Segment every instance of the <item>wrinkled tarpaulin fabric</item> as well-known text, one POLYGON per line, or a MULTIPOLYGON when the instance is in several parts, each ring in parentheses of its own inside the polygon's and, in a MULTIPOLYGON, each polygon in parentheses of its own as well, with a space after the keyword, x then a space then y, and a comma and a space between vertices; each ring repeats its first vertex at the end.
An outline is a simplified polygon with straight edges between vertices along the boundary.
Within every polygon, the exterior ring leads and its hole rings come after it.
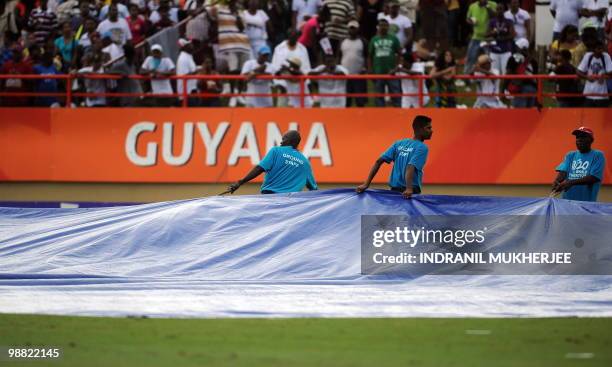
POLYGON ((360 272, 360 215, 365 214, 431 215, 543 215, 612 214, 612 205, 574 202, 556 199, 443 196, 420 195, 407 202, 397 193, 373 190, 358 196, 349 188, 325 191, 280 195, 217 197, 112 208, 62 209, 0 208, 0 312, 114 316, 136 315, 191 317, 259 316, 263 317, 472 316, 612 316, 612 276, 426 276, 410 279, 396 279, 362 276, 360 272))

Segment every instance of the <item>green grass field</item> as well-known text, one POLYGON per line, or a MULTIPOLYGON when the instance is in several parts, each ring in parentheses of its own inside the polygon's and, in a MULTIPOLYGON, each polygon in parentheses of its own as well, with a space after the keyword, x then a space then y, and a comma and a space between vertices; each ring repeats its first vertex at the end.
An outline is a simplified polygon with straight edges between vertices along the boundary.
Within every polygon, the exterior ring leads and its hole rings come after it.
POLYGON ((516 319, 247 319, 143 319, 5 315, 0 315, 0 346, 54 346, 64 349, 61 360, 7 362, 6 356, 0 356, 0 365, 31 366, 226 366, 522 366, 612 366, 612 318, 516 319))

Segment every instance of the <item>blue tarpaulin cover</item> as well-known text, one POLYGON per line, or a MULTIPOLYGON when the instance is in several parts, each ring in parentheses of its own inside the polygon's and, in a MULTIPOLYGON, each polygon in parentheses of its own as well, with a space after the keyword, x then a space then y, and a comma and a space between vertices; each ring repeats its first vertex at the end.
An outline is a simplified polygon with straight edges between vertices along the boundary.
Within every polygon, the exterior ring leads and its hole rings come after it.
POLYGON ((365 214, 424 215, 612 215, 612 204, 573 202, 559 199, 421 195, 405 201, 398 193, 372 189, 359 196, 350 188, 323 191, 273 195, 216 197, 109 208, 71 209, 0 208, 0 312, 114 316, 137 315, 185 317, 258 317, 481 316, 612 316, 612 276, 537 276, 458 275, 399 278, 362 275, 360 253, 360 217, 365 214))

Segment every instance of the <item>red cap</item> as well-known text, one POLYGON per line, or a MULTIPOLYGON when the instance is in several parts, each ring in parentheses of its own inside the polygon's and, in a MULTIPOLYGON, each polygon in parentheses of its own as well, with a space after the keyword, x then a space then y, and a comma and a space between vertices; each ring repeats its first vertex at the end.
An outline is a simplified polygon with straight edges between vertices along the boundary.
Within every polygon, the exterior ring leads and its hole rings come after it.
POLYGON ((594 138, 594 134, 592 129, 591 128, 582 126, 574 130, 573 129, 572 135, 576 135, 579 133, 584 133, 589 135, 594 138))

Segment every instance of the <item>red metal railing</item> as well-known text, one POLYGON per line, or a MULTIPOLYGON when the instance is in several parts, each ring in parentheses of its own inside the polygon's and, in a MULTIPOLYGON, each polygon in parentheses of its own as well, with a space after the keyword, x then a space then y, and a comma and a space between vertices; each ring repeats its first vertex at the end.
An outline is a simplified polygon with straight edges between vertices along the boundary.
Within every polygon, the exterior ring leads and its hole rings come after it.
MULTIPOLYGON (((280 76, 264 75, 255 77, 256 79, 271 80, 286 79, 299 83, 299 93, 188 93, 186 80, 211 80, 215 81, 240 80, 247 81, 247 77, 240 75, 188 75, 172 76, 164 78, 153 78, 152 76, 136 75, 125 76, 108 74, 80 74, 34 75, 0 74, 0 81, 8 79, 34 80, 49 79, 55 79, 63 81, 66 86, 65 91, 48 93, 38 92, 9 92, 0 90, 0 97, 59 97, 65 100, 65 106, 70 108, 74 97, 153 97, 182 98, 181 107, 188 107, 188 98, 212 98, 242 96, 247 97, 300 97, 300 106, 305 107, 305 99, 310 96, 331 97, 345 96, 350 97, 401 97, 405 96, 418 97, 418 106, 423 107, 425 96, 434 97, 503 97, 508 95, 502 91, 495 93, 460 92, 449 93, 425 92, 424 84, 426 79, 433 79, 428 76, 401 75, 326 75, 280 76), (144 93, 118 93, 114 92, 96 93, 74 92, 71 87, 74 79, 92 79, 119 80, 125 78, 139 80, 167 79, 172 80, 183 80, 182 90, 175 93, 162 94, 144 93), (418 93, 308 93, 305 86, 309 80, 315 81, 320 80, 413 80, 418 82, 418 93)), ((539 103, 543 103, 544 98, 567 97, 605 96, 610 97, 612 93, 553 93, 545 91, 544 81, 567 80, 574 80, 579 78, 574 75, 513 75, 491 76, 456 75, 452 79, 465 80, 532 80, 536 82, 536 93, 529 93, 511 94, 515 97, 535 97, 539 103)), ((607 76, 599 76, 594 79, 607 79, 607 76)))

